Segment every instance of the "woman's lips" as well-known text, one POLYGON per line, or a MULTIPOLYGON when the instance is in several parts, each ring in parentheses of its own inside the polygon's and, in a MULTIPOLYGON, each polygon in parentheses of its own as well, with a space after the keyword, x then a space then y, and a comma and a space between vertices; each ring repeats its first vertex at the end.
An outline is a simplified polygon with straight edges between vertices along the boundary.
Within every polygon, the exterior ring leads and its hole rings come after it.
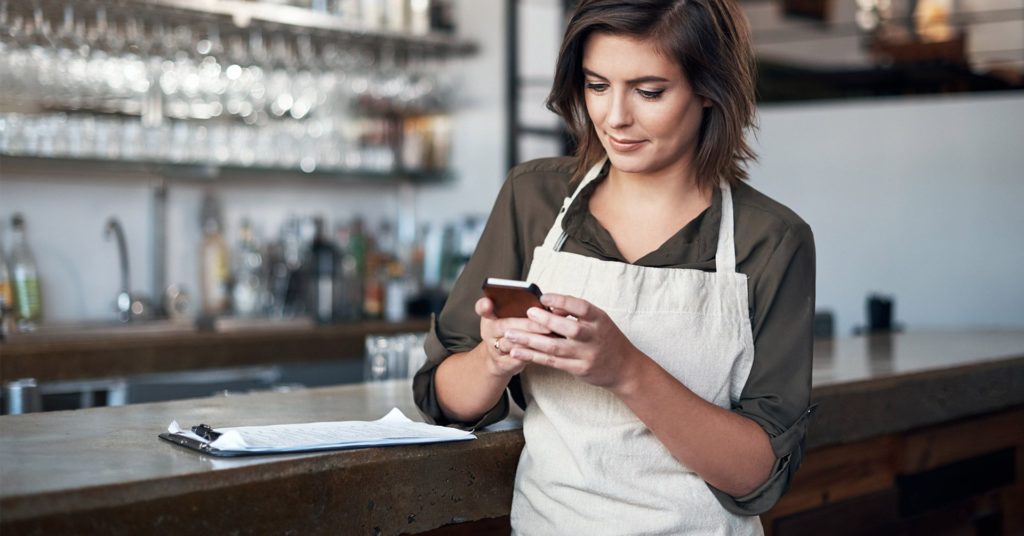
POLYGON ((609 143, 614 150, 618 152, 630 152, 639 149, 645 142, 645 140, 618 139, 611 136, 607 136, 609 143))

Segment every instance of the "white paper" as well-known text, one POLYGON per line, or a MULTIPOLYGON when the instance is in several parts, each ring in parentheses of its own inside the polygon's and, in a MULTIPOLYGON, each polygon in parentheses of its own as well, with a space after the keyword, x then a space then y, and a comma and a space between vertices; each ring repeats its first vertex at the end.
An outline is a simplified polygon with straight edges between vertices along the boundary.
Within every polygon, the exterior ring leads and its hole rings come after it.
POLYGON ((346 421, 257 426, 214 428, 223 435, 210 443, 190 431, 184 430, 174 420, 167 431, 208 443, 212 447, 224 452, 266 453, 303 451, 453 441, 475 439, 474 435, 470 432, 412 421, 396 407, 384 417, 375 421, 346 421))

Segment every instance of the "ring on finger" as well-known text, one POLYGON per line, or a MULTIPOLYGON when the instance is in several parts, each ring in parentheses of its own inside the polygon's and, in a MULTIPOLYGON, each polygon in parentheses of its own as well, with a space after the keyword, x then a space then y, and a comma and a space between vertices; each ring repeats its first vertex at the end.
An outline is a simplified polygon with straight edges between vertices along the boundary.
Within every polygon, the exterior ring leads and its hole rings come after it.
POLYGON ((493 346, 496 350, 502 353, 504 353, 501 348, 500 345, 500 341, 503 337, 498 337, 494 339, 493 346))

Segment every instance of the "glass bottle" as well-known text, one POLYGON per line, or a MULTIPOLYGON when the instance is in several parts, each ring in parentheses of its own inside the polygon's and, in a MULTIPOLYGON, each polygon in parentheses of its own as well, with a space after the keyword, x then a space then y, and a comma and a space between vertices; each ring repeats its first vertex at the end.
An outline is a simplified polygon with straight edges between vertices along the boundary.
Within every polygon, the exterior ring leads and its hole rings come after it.
POLYGON ((13 310, 13 295, 10 277, 5 257, 1 248, 0 250, 0 312, 6 313, 13 310))
POLYGON ((363 314, 365 318, 374 320, 382 318, 384 303, 384 297, 386 281, 386 266, 378 262, 379 258, 371 257, 367 264, 367 271, 364 281, 363 314))
POLYGON ((361 247, 354 238, 353 225, 339 225, 336 229, 336 239, 340 257, 335 281, 336 293, 335 315, 337 320, 349 321, 358 319, 361 315, 362 303, 362 284, 357 255, 357 247, 361 247))
POLYGON ((339 256, 336 248, 326 236, 324 220, 318 217, 314 220, 315 228, 315 234, 310 249, 309 306, 315 320, 321 323, 327 323, 334 320, 334 312, 336 288, 336 277, 339 256))
POLYGON ((203 237, 201 249, 201 279, 203 312, 208 315, 215 316, 225 312, 228 305, 228 296, 227 287, 229 272, 228 249, 217 221, 211 218, 206 221, 203 228, 203 237))
POLYGON ((243 317, 253 317, 261 314, 263 287, 262 275, 263 271, 263 257, 256 243, 251 222, 246 219, 241 222, 240 237, 233 264, 234 268, 234 285, 232 291, 232 304, 236 315, 243 317))
POLYGON ((388 255, 388 251, 391 241, 389 236, 390 232, 390 225, 386 221, 381 224, 380 229, 376 235, 364 235, 365 241, 365 267, 363 275, 363 316, 368 319, 382 319, 383 311, 386 288, 388 255))
POLYGON ((401 322, 407 320, 407 303, 410 293, 410 286, 403 266, 397 259, 393 259, 385 265, 384 302, 383 307, 385 319, 390 322, 401 322))
POLYGON ((9 272, 4 254, 0 247, 0 340, 3 340, 13 329, 13 321, 12 316, 14 308, 14 301, 12 287, 9 272))
POLYGON ((228 286, 230 274, 230 261, 228 247, 221 230, 219 205, 213 195, 208 193, 203 200, 201 211, 201 218, 203 234, 200 250, 200 280, 202 311, 205 316, 216 316, 227 311, 229 300, 228 286))
POLYGON ((11 252, 11 280, 14 299, 14 311, 19 331, 31 331, 41 319, 41 295, 37 267, 27 241, 24 217, 19 213, 12 216, 13 238, 11 252))

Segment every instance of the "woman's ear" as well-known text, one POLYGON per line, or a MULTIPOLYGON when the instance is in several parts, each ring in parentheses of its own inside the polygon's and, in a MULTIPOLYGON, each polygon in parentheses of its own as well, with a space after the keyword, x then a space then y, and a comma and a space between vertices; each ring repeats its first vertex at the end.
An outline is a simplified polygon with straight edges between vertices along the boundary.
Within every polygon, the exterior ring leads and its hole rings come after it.
POLYGON ((701 103, 703 108, 708 108, 712 107, 713 103, 712 102, 709 98, 702 96, 701 97, 701 103))

